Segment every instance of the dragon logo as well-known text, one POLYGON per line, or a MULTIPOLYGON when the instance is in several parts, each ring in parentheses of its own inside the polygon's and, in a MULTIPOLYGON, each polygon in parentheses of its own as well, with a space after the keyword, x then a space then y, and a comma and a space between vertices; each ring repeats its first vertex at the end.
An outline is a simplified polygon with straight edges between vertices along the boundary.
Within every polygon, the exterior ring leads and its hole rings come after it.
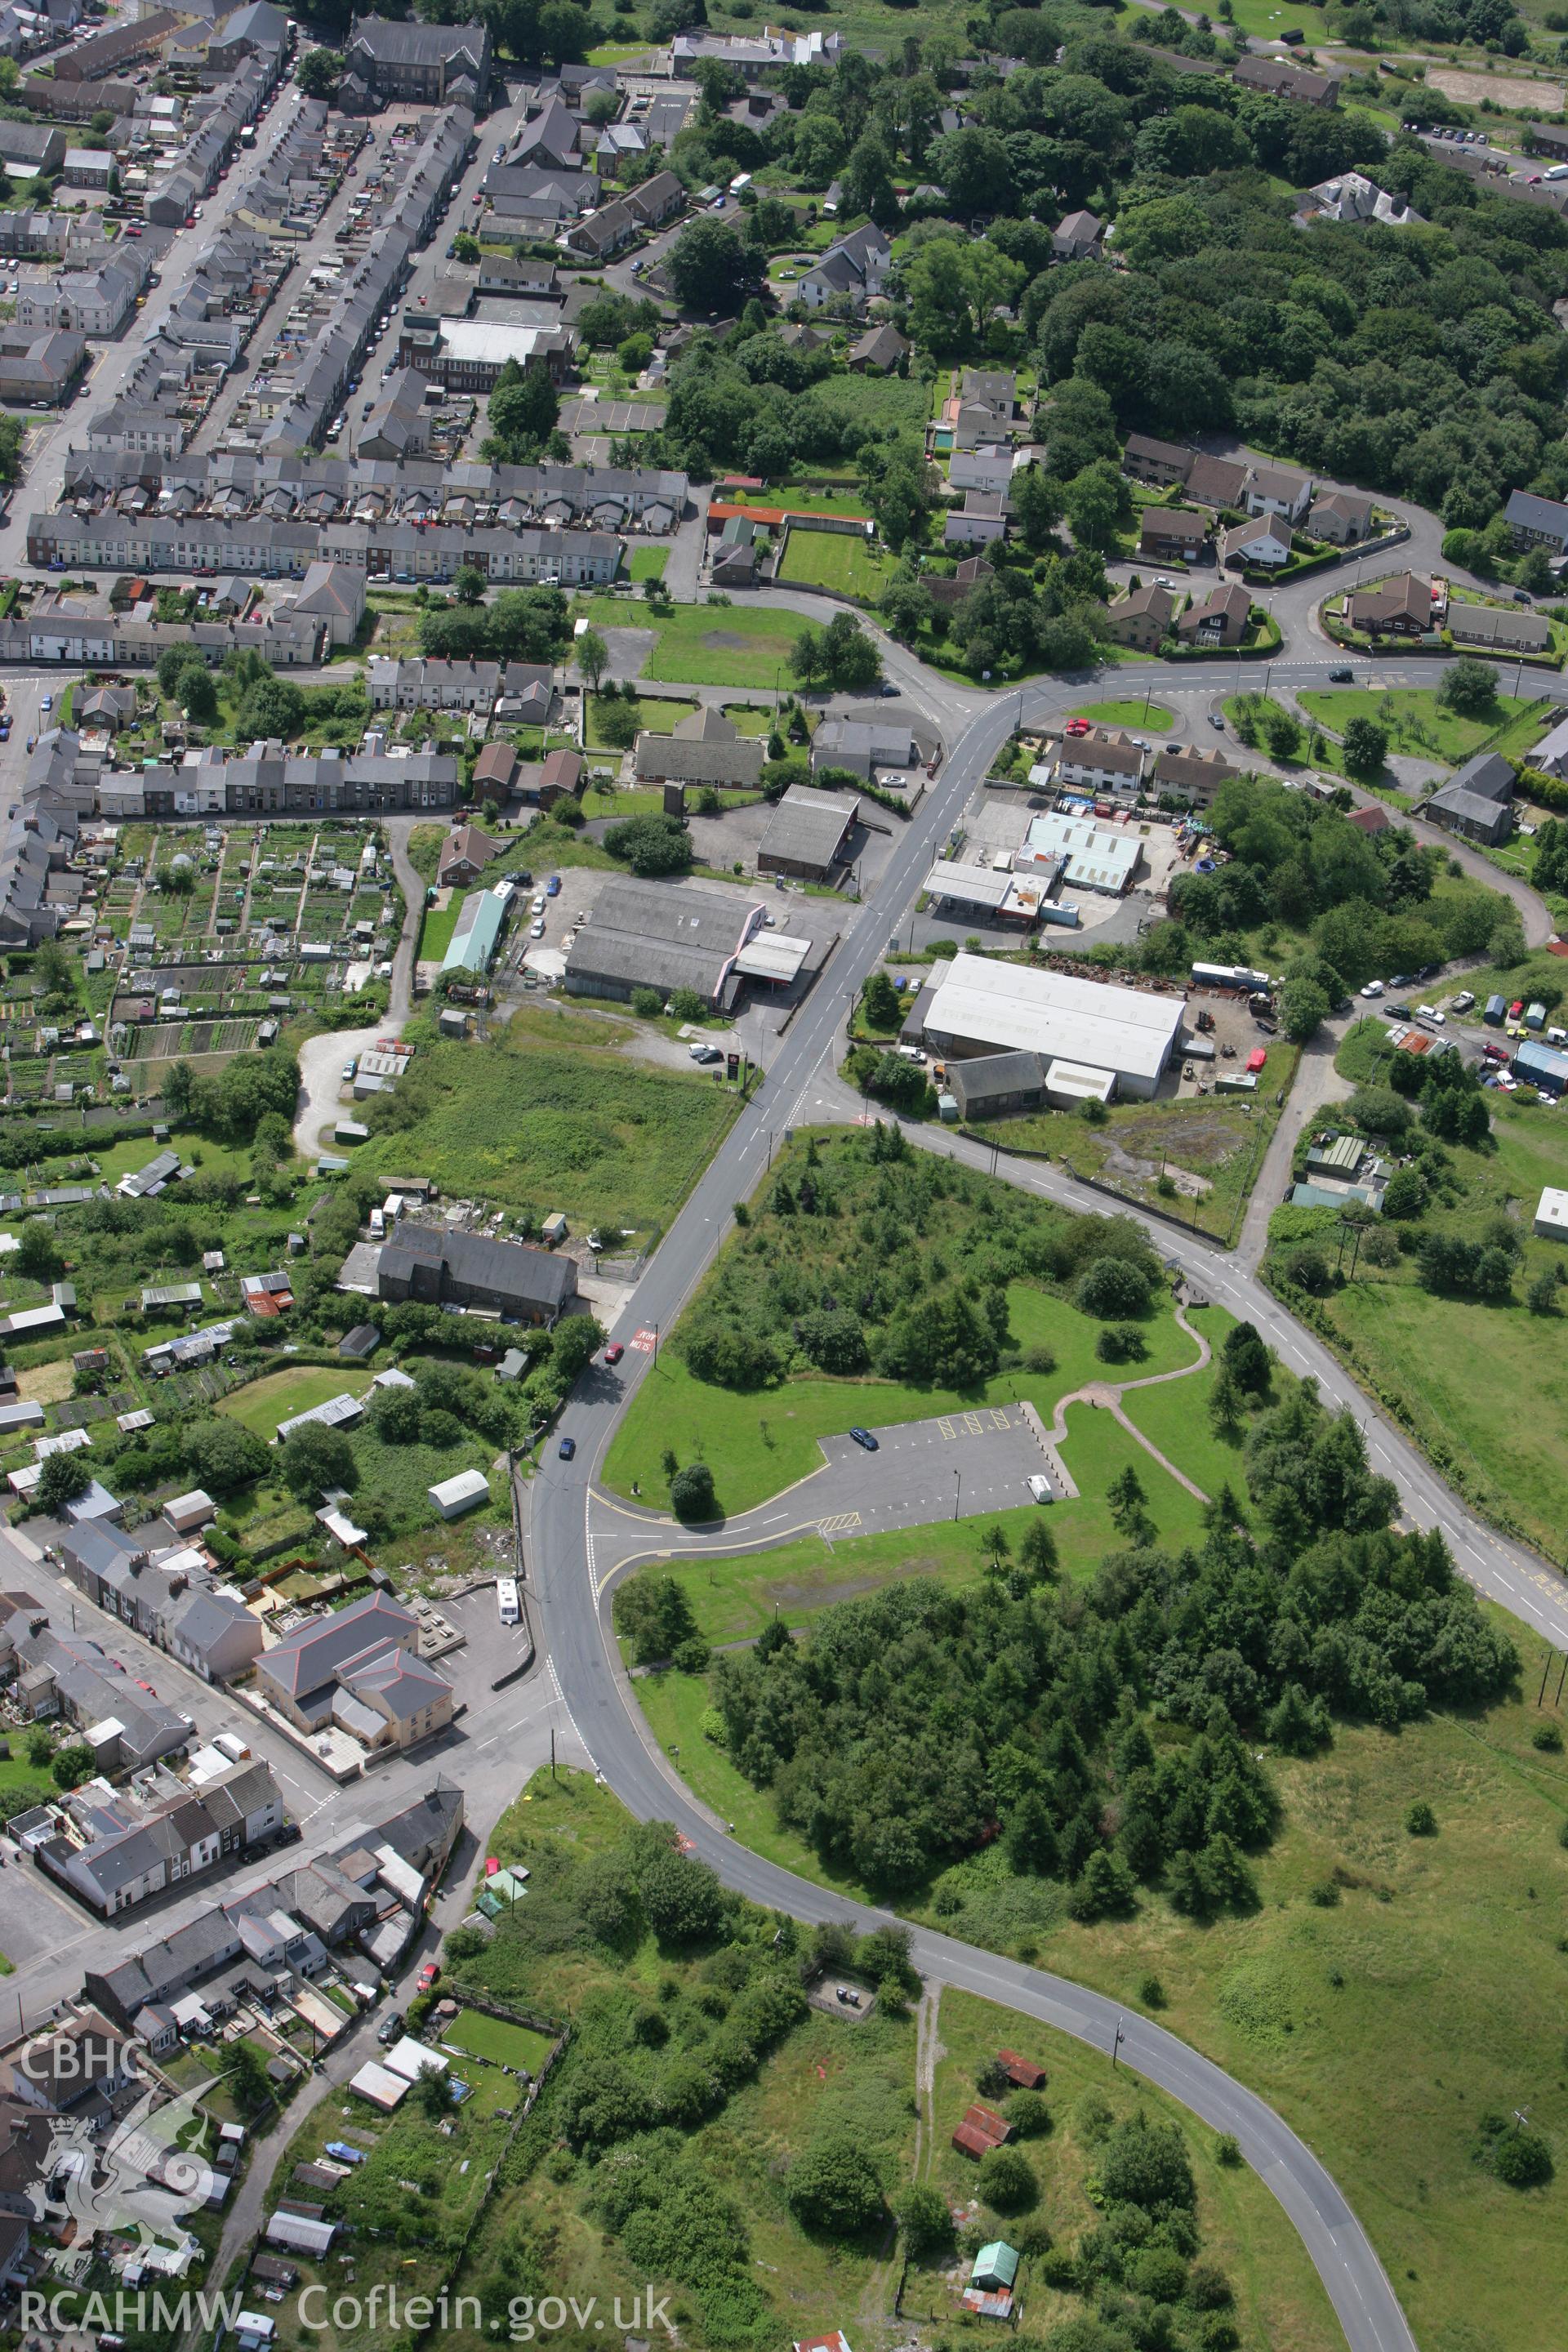
POLYGON ((75 2221, 77 2243, 88 2243, 98 2231, 134 2238, 143 2252, 156 2243, 179 2243, 187 2234, 181 2219, 206 2202, 217 2176, 205 2151, 211 2125, 200 2104, 202 2088, 168 2099, 149 2086, 104 2139, 97 2139, 88 2123, 52 2116, 48 2149, 31 2195, 36 2220, 57 2228, 66 2219, 75 2221))

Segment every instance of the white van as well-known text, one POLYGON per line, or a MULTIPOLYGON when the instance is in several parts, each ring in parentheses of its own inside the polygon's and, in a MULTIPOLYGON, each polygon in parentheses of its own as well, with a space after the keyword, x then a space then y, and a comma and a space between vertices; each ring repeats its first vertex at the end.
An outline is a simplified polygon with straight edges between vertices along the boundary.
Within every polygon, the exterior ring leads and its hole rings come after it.
POLYGON ((1042 1474, 1034 1474, 1029 1476, 1027 1483, 1033 1498, 1037 1504, 1047 1505, 1054 1503, 1055 1494, 1049 1478, 1042 1474))
POLYGON ((500 1622, 504 1626, 513 1626, 519 1623, 521 1615, 518 1584, 515 1578, 500 1577, 497 1579, 496 1591, 500 1622))

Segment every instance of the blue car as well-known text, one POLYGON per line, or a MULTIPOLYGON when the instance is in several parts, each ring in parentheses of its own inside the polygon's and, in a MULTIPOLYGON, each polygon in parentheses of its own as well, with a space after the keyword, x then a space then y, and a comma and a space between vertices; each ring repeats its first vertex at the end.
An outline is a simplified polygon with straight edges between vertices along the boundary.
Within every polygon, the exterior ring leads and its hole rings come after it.
POLYGON ((574 1457, 576 1447, 575 1440, 568 1435, 561 1440, 559 1447, 559 1457, 565 1461, 570 1461, 574 1457))
POLYGON ((562 887, 561 878, 558 874, 552 874, 549 878, 546 887, 546 896, 552 897, 559 895, 562 887))
POLYGON ((863 1427, 854 1426, 848 1432, 851 1439, 865 1450, 872 1452, 879 1450, 879 1443, 875 1435, 863 1427))

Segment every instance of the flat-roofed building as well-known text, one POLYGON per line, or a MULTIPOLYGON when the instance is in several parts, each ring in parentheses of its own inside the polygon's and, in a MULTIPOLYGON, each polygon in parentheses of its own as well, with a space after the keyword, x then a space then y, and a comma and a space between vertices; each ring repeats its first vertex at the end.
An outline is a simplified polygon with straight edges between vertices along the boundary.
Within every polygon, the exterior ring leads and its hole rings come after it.
POLYGON ((960 953, 936 988, 923 1019, 924 1037, 943 1056, 963 1056, 1021 1050, 1113 1074, 1120 1093, 1137 1098, 1151 1097, 1180 1045, 1184 1006, 1181 996, 1135 990, 960 953))

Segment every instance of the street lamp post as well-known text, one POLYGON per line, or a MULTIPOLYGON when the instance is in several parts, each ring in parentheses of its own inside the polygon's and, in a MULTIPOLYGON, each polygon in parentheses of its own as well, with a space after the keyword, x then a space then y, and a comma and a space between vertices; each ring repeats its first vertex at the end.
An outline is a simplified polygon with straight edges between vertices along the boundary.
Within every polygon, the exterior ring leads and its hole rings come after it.
POLYGON ((960 1509, 962 1487, 962 1472, 955 1469, 955 1496, 954 1521, 956 1522, 960 1515, 960 1509))

